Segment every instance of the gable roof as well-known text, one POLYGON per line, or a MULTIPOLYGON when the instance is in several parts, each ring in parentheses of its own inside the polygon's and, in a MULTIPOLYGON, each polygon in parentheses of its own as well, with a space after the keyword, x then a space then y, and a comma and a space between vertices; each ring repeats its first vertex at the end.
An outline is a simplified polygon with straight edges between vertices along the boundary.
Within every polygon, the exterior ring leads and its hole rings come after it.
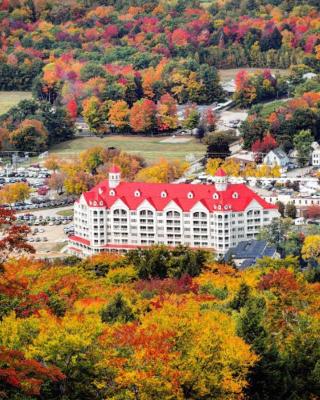
POLYGON ((286 158, 288 157, 286 153, 280 148, 276 148, 276 149, 271 150, 268 154, 272 152, 280 159, 286 158))
POLYGON ((248 241, 244 241, 240 242, 237 246, 230 249, 228 251, 225 255, 224 258, 225 261, 230 261, 230 259, 237 260, 243 260, 238 268, 242 269, 246 268, 255 264, 257 259, 262 258, 266 256, 269 257, 273 257, 276 253, 276 248, 272 246, 268 246, 267 241, 263 240, 250 240, 248 241))
POLYGON ((214 176, 219 177, 223 177, 227 176, 227 175, 223 169, 222 168, 218 168, 218 169, 215 174, 214 176))
POLYGON ((225 191, 217 191, 215 185, 191 184, 146 183, 132 182, 121 182, 114 188, 109 188, 109 181, 105 180, 89 191, 83 194, 85 200, 90 207, 104 207, 111 208, 119 198, 127 205, 130 210, 136 210, 146 200, 158 211, 163 211, 172 201, 178 205, 184 212, 189 212, 196 204, 200 202, 207 208, 209 212, 218 211, 244 211, 250 203, 254 200, 262 207, 266 209, 275 209, 278 207, 268 203, 244 184, 228 184, 225 191), (161 196, 161 192, 166 192, 166 197, 161 196), (194 196, 187 196, 191 192, 194 196), (236 191, 237 196, 233 196, 236 191))

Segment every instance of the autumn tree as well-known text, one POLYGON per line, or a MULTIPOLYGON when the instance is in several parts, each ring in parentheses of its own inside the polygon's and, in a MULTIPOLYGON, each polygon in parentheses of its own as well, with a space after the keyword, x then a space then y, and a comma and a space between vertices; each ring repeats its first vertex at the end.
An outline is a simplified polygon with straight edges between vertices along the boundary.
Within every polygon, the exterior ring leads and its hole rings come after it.
POLYGON ((302 249, 302 257, 307 261, 315 261, 320 264, 320 235, 310 235, 305 238, 304 243, 302 249))
POLYGON ((218 119, 214 112, 213 112, 211 108, 208 108, 205 112, 203 118, 203 122, 208 132, 213 132, 216 128, 216 126, 218 119))
POLYGON ((44 163, 44 167, 55 172, 60 169, 61 161, 57 156, 52 155, 45 159, 44 163))
POLYGON ((313 206, 309 206, 307 210, 307 217, 312 219, 316 218, 320 218, 320 206, 316 205, 311 205, 313 206))
POLYGON ((48 132, 40 121, 36 120, 27 120, 22 121, 18 128, 12 132, 10 136, 10 140, 13 145, 17 150, 26 151, 41 152, 47 148, 48 138, 48 132))
POLYGON ((27 243, 27 236, 30 232, 30 228, 24 225, 16 225, 16 218, 13 211, 4 208, 0 208, 0 231, 1 235, 0 244, 0 265, 2 265, 5 260, 10 257, 17 256, 26 253, 34 253, 35 251, 31 245, 27 243))
POLYGON ((64 172, 54 172, 48 179, 47 177, 46 183, 51 190, 55 190, 58 194, 61 194, 63 191, 66 175, 64 172))
POLYGON ((134 132, 151 132, 155 129, 156 123, 156 107, 155 103, 151 100, 147 99, 142 99, 134 103, 130 111, 130 126, 134 132))
POLYGON ((121 131, 129 127, 129 121, 130 111, 127 102, 123 100, 119 100, 112 103, 109 110, 109 123, 115 127, 115 129, 121 131))
POLYGON ((72 119, 75 120, 77 118, 78 114, 78 106, 76 101, 74 100, 76 99, 72 99, 67 103, 66 107, 69 114, 72 119))
POLYGON ((85 171, 94 174, 96 173, 98 167, 104 163, 104 150, 102 147, 96 146, 98 147, 92 147, 87 150, 83 151, 80 155, 80 161, 85 171))
POLYGON ((28 184, 24 182, 15 182, 17 183, 8 184, 4 186, 3 187, 0 191, 0 199, 1 203, 6 203, 10 204, 25 200, 30 197, 31 190, 28 184))
POLYGON ((170 162, 162 158, 159 162, 142 169, 141 168, 134 179, 139 182, 164 183, 168 183, 173 181, 181 177, 190 165, 186 162, 175 160, 170 162))
POLYGON ((94 134, 101 135, 106 132, 106 125, 107 115, 105 115, 103 105, 100 100, 96 97, 90 97, 83 102, 83 114, 84 118, 90 129, 94 134))
POLYGON ((252 145, 252 151, 255 153, 263 153, 263 154, 267 153, 271 150, 277 147, 277 143, 276 141, 270 133, 267 133, 263 138, 261 141, 259 139, 255 141, 252 145))
POLYGON ((79 169, 79 162, 75 161, 62 166, 62 170, 65 175, 64 186, 67 193, 71 194, 75 194, 79 195, 88 190, 92 188, 94 184, 94 180, 92 175, 88 173, 83 170, 79 169))
POLYGON ((63 381, 65 377, 61 371, 56 367, 48 365, 45 365, 34 359, 29 359, 21 352, 16 350, 0 347, 0 393, 3 398, 22 398, 19 394, 21 393, 29 398, 29 396, 39 396, 41 391, 42 386, 51 382, 54 383, 63 381))
POLYGON ((177 108, 177 104, 174 98, 169 94, 163 94, 157 104, 157 123, 159 131, 173 130, 177 128, 178 126, 177 108))
POLYGON ((185 110, 184 115, 183 126, 188 129, 194 129, 199 125, 200 119, 200 114, 196 108, 197 107, 187 107, 185 110))

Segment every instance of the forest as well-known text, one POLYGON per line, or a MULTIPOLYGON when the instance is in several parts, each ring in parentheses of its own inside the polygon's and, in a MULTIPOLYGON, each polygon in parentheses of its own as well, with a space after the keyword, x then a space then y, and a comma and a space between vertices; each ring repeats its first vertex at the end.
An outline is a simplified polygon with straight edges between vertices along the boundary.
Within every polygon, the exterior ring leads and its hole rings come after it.
MULTIPOLYGON (((218 68, 254 67, 290 69, 290 79, 273 75, 267 70, 259 74, 250 75, 244 71, 237 76, 237 90, 233 99, 241 106, 250 107, 262 101, 289 96, 290 88, 297 84, 294 80, 302 71, 316 73, 320 72, 320 20, 318 1, 260 0, 224 1, 201 2, 196 0, 120 1, 68 0, 62 4, 56 0, 1 0, 0 5, 0 90, 33 90, 33 104, 24 102, 1 117, 0 141, 4 150, 18 150, 43 151, 51 145, 72 138, 75 119, 82 116, 94 135, 117 133, 149 134, 173 131, 180 127, 192 129, 201 124, 210 125, 215 116, 211 115, 203 123, 195 108, 195 104, 210 104, 226 99, 219 80, 218 68), (178 104, 189 104, 182 117, 178 115, 178 104)), ((319 91, 319 83, 314 79, 312 84, 301 87, 293 94, 300 97, 305 92, 319 91)), ((246 148, 252 145, 245 138, 246 148)), ((250 140, 262 139, 261 135, 250 140)))
MULTIPOLYGON (((0 395, 2 399, 19 400, 68 400, 91 399, 139 400, 276 399, 317 399, 320 395, 319 355, 320 351, 319 287, 319 236, 299 237, 301 253, 297 256, 290 255, 289 241, 282 240, 277 244, 286 245, 284 259, 263 258, 255 266, 239 272, 232 264, 218 263, 209 252, 181 247, 170 249, 158 245, 147 250, 134 250, 124 255, 102 253, 85 259, 70 257, 49 261, 32 259, 33 248, 24 241, 29 228, 15 225, 15 217, 11 211, 0 209, 0 227, 4 234, 0 244, 1 255, 0 290, 0 395)), ((270 232, 271 238, 275 239, 275 231, 270 232)), ((284 225, 281 235, 288 232, 284 225)))

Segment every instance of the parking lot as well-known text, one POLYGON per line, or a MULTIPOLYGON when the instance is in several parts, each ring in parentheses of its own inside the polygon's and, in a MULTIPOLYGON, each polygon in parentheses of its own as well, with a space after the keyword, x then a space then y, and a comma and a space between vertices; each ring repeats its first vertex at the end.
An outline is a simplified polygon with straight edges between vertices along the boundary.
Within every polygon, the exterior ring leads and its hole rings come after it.
POLYGON ((32 167, 26 167, 16 168, 15 170, 9 169, 0 169, 0 188, 8 184, 19 182, 26 182, 32 190, 30 198, 24 201, 20 201, 13 204, 5 204, 1 206, 12 208, 17 211, 33 210, 57 207, 59 207, 73 204, 75 199, 73 196, 59 196, 53 191, 51 191, 47 185, 47 180, 50 176, 50 171, 45 168, 41 168, 37 165, 32 167))
POLYGON ((236 129, 238 134, 239 134, 238 128, 243 121, 247 119, 248 113, 244 111, 232 111, 234 110, 226 111, 225 110, 220 113, 219 117, 220 117, 217 124, 217 130, 222 130, 220 131, 231 129, 229 128, 236 129))
POLYGON ((29 225, 31 232, 28 237, 28 241, 36 250, 36 257, 52 257, 61 255, 60 251, 67 243, 67 236, 73 233, 73 218, 71 215, 65 216, 58 214, 61 213, 70 214, 73 209, 69 207, 65 207, 56 209, 35 211, 31 213, 22 213, 18 215, 18 220, 22 223, 29 225))

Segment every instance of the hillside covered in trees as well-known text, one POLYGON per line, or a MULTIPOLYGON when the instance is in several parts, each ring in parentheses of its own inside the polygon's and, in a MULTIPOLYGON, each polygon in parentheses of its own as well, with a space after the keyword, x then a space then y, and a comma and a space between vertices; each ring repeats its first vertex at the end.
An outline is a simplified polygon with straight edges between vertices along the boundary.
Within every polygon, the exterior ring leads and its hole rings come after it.
POLYGON ((34 86, 38 92, 52 101, 60 90, 66 102, 75 97, 80 100, 92 93, 114 100, 125 98, 130 104, 143 93, 148 98, 159 99, 164 90, 174 95, 179 102, 189 101, 200 102, 210 101, 211 91, 206 80, 212 80, 208 67, 226 68, 243 67, 266 67, 286 68, 293 64, 303 63, 317 68, 317 54, 319 57, 319 5, 317 1, 246 0, 238 1, 214 1, 210 2, 153 0, 147 1, 84 1, 68 0, 62 3, 55 0, 2 0, 0 8, 1 45, 0 58, 0 89, 30 89, 34 78, 41 74, 34 86), (204 88, 199 87, 201 81, 204 88))
MULTIPOLYGON (((208 2, 175 0, 119 1, 68 0, 62 3, 55 0, 1 0, 0 5, 0 90, 33 90, 34 101, 22 103, 1 118, 0 141, 4 150, 42 151, 52 144, 72 138, 74 120, 82 115, 94 134, 101 135, 111 132, 147 134, 175 130, 182 124, 177 111, 178 104, 191 104, 184 112, 183 126, 191 129, 197 126, 200 118, 193 105, 210 103, 225 99, 216 68, 254 67, 283 68, 301 64, 300 71, 319 73, 320 69, 320 20, 318 1, 244 0, 239 3, 232 1, 216 1, 208 2)), ((289 91, 287 79, 274 76, 267 71, 250 77, 244 73, 238 77, 235 99, 241 106, 250 106, 261 101, 285 96, 289 91)), ((204 124, 212 126, 213 115, 208 115, 204 124)), ((304 91, 313 91, 317 88, 315 84, 304 91)))
MULTIPOLYGON (((315 274, 300 272, 297 258, 291 256, 283 260, 265 259, 257 266, 241 272, 230 266, 213 262, 208 253, 181 248, 170 250, 164 247, 156 247, 149 250, 136 250, 125 256, 102 254, 83 260, 72 257, 52 263, 25 258, 3 261, 0 276, 0 398, 19 400, 139 399, 144 400, 268 399, 273 400, 301 399, 310 400, 320 397, 319 352, 319 283, 315 274)), ((320 257, 312 252, 311 246, 307 257, 320 257)))

